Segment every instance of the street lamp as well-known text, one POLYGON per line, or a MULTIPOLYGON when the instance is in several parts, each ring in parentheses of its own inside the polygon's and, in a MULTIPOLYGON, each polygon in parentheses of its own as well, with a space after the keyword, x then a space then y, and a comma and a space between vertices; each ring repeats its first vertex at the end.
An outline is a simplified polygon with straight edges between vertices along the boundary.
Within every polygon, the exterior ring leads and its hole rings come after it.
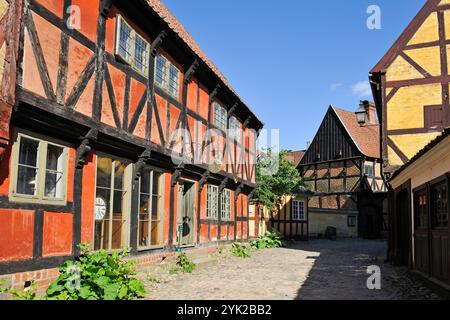
POLYGON ((367 111, 363 102, 361 100, 361 102, 358 109, 355 113, 357 117, 358 122, 361 126, 365 125, 367 116, 367 111))

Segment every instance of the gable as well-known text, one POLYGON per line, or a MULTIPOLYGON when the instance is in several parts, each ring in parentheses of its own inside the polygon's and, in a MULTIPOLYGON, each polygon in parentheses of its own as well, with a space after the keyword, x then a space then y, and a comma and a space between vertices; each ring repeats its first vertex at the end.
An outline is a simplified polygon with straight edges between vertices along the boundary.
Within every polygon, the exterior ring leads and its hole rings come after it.
POLYGON ((321 125, 316 135, 299 165, 313 163, 317 161, 317 155, 321 156, 319 162, 335 160, 339 158, 343 159, 361 156, 361 154, 355 144, 337 116, 332 107, 330 107, 327 112, 321 125))

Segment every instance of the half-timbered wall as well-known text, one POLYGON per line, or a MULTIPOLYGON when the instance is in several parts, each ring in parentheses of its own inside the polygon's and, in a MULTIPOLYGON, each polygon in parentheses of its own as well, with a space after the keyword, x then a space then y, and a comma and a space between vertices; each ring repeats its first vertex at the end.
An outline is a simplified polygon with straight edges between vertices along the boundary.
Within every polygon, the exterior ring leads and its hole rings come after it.
MULTIPOLYGON (((126 231, 120 241, 138 253, 139 178, 144 167, 149 166, 160 171, 162 184, 159 191, 162 238, 156 250, 171 249, 178 244, 180 218, 180 190, 185 180, 193 183, 192 237, 192 245, 217 241, 245 240, 249 238, 248 204, 255 186, 256 132, 263 127, 261 123, 204 61, 192 52, 164 20, 143 1, 24 0, 11 2, 8 19, 24 22, 17 24, 17 63, 17 91, 11 96, 17 99, 15 110, 0 106, 0 143, 4 139, 4 156, 0 164, 0 273, 54 266, 68 257, 77 254, 77 245, 82 242, 94 242, 97 173, 99 157, 122 159, 127 165, 124 207, 128 214, 123 217, 126 231), (67 195, 64 205, 18 202, 11 200, 11 166, 16 164, 11 152, 16 141, 16 134, 25 129, 45 139, 60 139, 68 148, 67 195), (116 17, 118 13, 150 44, 148 74, 142 74, 116 58, 114 49, 116 38, 116 17), (154 84, 154 63, 157 54, 161 54, 180 70, 179 97, 174 97, 154 84), (211 219, 206 217, 206 188, 208 184, 219 186, 220 191, 231 190, 231 217, 223 222, 221 218, 211 219), (233 116, 239 120, 242 131, 235 141, 227 138, 226 133, 215 126, 213 105, 216 100, 228 111, 228 118, 233 116), (207 164, 212 157, 219 160, 219 169, 207 164), (187 129, 190 140, 180 135, 180 129, 187 129), (179 162, 173 163, 170 156, 174 153, 179 162), (216 129, 211 136, 206 135, 207 129, 216 129), (76 12, 81 12, 81 19, 77 20, 76 12), (73 29, 67 21, 78 26, 73 29)), ((6 19, 0 21, 0 45, 6 37, 4 25, 6 19)), ((5 64, 4 75, 10 74, 9 65, 5 64)), ((12 54, 10 49, 6 46, 6 54, 12 54)), ((0 2, 0 16, 4 7, 0 2)))
POLYGON ((450 25, 450 3, 446 0, 429 0, 424 7, 386 55, 372 71, 371 79, 379 85, 374 91, 378 102, 380 119, 382 119, 383 135, 383 157, 387 162, 387 172, 392 172, 412 158, 415 154, 437 136, 442 129, 450 125, 449 84, 450 80, 448 67, 449 63, 450 25))

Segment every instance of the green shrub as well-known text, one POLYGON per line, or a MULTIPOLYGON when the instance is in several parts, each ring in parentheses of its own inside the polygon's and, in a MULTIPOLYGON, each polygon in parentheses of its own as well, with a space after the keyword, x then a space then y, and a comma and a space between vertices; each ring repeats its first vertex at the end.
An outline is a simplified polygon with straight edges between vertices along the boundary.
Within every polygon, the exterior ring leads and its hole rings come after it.
POLYGON ((4 282, 0 283, 0 293, 5 293, 10 294, 13 298, 15 300, 40 300, 37 296, 36 294, 37 286, 34 282, 35 281, 31 281, 29 286, 26 287, 23 291, 19 291, 2 287, 3 284, 4 286, 4 282))
POLYGON ((191 273, 195 270, 196 266, 196 265, 194 262, 190 261, 186 254, 187 253, 183 253, 179 255, 177 259, 177 266, 181 268, 181 270, 185 273, 191 273))
POLYGON ((248 247, 244 244, 240 243, 233 243, 231 248, 231 252, 234 256, 242 258, 249 258, 250 256, 248 247))
POLYGON ((144 297, 146 292, 142 282, 134 277, 137 273, 134 268, 136 263, 129 261, 125 261, 124 258, 130 255, 130 251, 115 252, 111 254, 103 250, 96 252, 92 252, 89 245, 79 245, 82 255, 77 261, 67 261, 59 267, 60 274, 59 278, 52 283, 46 292, 46 298, 50 300, 131 300, 144 297))
POLYGON ((284 245, 281 237, 278 233, 272 232, 267 232, 267 233, 256 240, 255 240, 251 242, 251 246, 252 248, 257 250, 269 248, 278 248, 283 246, 284 245))
POLYGON ((181 270, 180 269, 177 265, 172 266, 169 270, 169 274, 174 275, 179 274, 177 273, 181 270))

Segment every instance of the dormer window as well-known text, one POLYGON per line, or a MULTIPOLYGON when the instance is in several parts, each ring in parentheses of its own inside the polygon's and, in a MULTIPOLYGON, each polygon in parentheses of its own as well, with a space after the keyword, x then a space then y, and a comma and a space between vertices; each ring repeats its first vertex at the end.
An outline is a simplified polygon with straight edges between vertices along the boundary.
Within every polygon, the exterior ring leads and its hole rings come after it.
POLYGON ((148 76, 149 54, 149 43, 128 24, 122 16, 118 15, 117 17, 116 30, 116 36, 115 53, 116 57, 146 77, 148 76))
POLYGON ((180 77, 180 70, 165 57, 159 53, 156 57, 155 66, 155 83, 161 88, 172 96, 178 99, 179 95, 180 77))

